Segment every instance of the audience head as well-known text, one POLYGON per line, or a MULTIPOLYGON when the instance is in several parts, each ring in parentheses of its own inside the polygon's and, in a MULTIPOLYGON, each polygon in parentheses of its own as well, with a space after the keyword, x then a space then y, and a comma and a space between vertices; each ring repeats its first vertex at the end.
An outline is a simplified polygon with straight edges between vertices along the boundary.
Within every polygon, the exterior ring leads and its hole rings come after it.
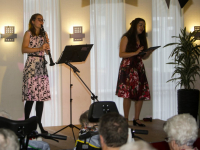
POLYGON ((89 110, 86 111, 82 114, 81 115, 79 119, 79 121, 81 125, 82 128, 88 128, 88 129, 92 127, 94 130, 94 127, 96 131, 97 129, 97 127, 95 127, 97 124, 97 122, 90 122, 88 118, 88 116, 89 110))
POLYGON ((128 143, 124 145, 119 149, 121 150, 156 150, 150 146, 147 142, 141 141, 134 141, 129 143, 128 143))
POLYGON ((198 127, 196 121, 193 116, 192 116, 188 114, 179 114, 181 115, 177 115, 167 120, 167 121, 164 125, 164 130, 166 133, 168 137, 168 141, 170 148, 170 149, 174 149, 173 147, 177 146, 180 147, 187 146, 191 147, 197 138, 198 131, 198 127))
POLYGON ((19 150, 19 144, 18 139, 15 133, 12 131, 8 129, 6 129, 0 128, 0 150, 19 150))
POLYGON ((79 121, 81 125, 82 129, 83 127, 87 127, 87 126, 89 123, 88 117, 88 113, 89 111, 88 110, 86 111, 82 114, 81 115, 79 119, 79 121))
POLYGON ((128 124, 125 118, 119 114, 117 113, 112 112, 105 114, 100 118, 99 127, 100 140, 101 142, 102 148, 107 147, 118 148, 125 144, 127 142, 128 134, 128 124))

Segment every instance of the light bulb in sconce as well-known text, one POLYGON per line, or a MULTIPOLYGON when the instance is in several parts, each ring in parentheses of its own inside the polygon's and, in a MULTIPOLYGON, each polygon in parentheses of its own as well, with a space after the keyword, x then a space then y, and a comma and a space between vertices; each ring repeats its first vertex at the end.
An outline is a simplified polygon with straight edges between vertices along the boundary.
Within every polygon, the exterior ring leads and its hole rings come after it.
POLYGON ((15 27, 13 26, 5 26, 5 34, 1 34, 1 38, 5 38, 5 42, 14 42, 14 38, 17 38, 17 34, 14 34, 15 30, 15 27))

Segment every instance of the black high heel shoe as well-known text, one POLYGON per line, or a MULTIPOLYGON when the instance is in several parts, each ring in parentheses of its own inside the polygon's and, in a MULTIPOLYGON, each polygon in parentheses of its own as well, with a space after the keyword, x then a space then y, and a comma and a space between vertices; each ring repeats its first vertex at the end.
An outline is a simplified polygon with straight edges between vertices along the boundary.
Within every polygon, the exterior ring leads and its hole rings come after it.
POLYGON ((135 119, 137 120, 133 120, 133 125, 136 126, 137 125, 141 127, 146 127, 144 124, 140 123, 139 123, 136 121, 140 119, 135 119))
POLYGON ((48 131, 44 130, 43 125, 42 127, 42 123, 38 123, 39 125, 39 127, 41 131, 41 133, 48 133, 48 131))

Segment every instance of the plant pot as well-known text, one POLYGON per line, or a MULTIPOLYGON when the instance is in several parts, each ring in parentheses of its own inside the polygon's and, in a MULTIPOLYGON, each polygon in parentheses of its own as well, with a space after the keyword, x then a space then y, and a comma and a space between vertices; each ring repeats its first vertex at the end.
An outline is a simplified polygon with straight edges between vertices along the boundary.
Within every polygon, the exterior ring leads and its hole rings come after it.
POLYGON ((178 92, 178 114, 188 113, 190 114, 197 120, 198 111, 199 101, 199 90, 195 89, 179 89, 178 92))

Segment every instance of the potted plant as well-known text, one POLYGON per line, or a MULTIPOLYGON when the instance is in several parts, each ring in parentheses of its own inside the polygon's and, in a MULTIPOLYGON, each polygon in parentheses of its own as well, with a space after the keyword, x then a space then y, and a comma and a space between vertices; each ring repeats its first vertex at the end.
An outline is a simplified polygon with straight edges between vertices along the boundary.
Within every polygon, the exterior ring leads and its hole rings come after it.
POLYGON ((181 28, 181 33, 177 36, 172 36, 172 38, 178 38, 179 42, 174 43, 170 43, 164 46, 165 47, 173 45, 176 45, 174 49, 172 51, 169 57, 170 59, 170 57, 175 61, 167 63, 168 64, 173 64, 175 69, 172 75, 170 80, 166 82, 175 81, 176 83, 176 87, 179 86, 182 88, 178 90, 178 114, 185 113, 189 113, 195 117, 197 119, 198 110, 199 96, 199 90, 195 89, 194 88, 194 81, 195 83, 197 77, 200 77, 200 68, 199 63, 200 49, 200 45, 198 45, 194 43, 196 41, 195 34, 198 32, 192 32, 188 33, 186 32, 186 28, 182 29, 181 28))

